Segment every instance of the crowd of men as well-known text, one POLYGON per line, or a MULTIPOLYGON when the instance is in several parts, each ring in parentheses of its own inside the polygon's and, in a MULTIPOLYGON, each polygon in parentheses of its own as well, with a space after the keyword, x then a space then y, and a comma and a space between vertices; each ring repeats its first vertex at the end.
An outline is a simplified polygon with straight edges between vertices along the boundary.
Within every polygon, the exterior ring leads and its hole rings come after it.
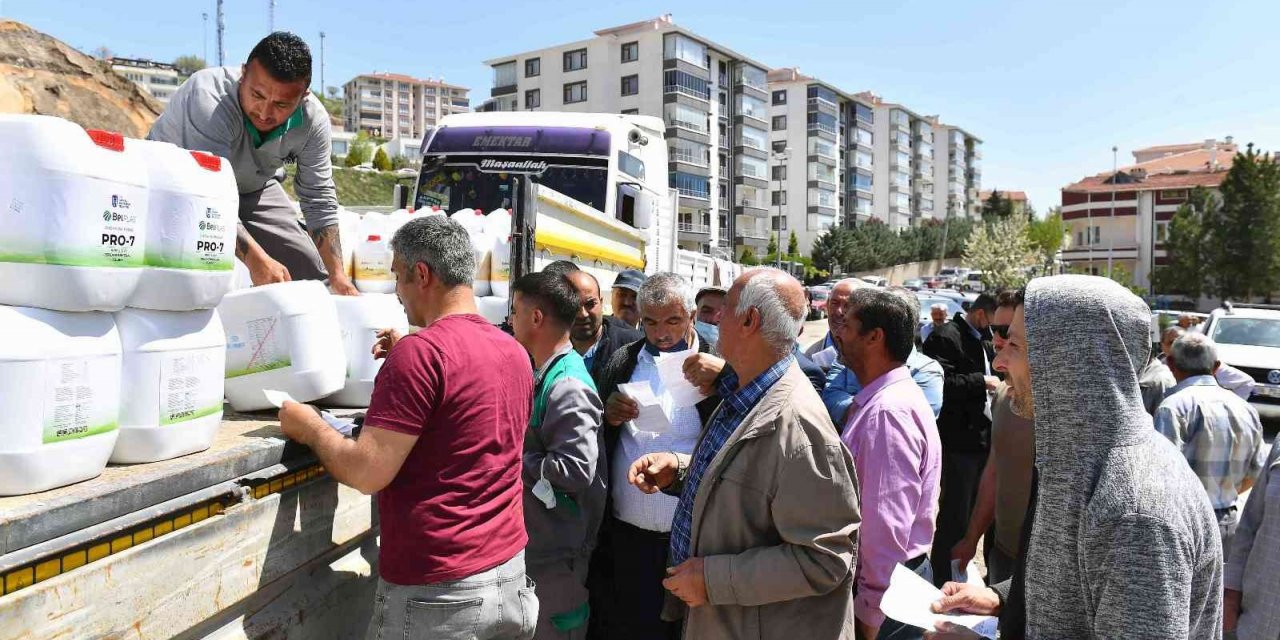
POLYGON ((377 497, 381 530, 378 587, 368 637, 638 639, 979 637, 969 629, 944 623, 925 631, 885 616, 880 605, 898 564, 943 587, 934 611, 998 616, 1001 638, 1280 638, 1280 451, 1266 453, 1257 413, 1214 376, 1220 368, 1212 341, 1195 331, 1174 337, 1162 358, 1150 358, 1149 310, 1141 300, 1108 279, 1085 276, 1039 277, 1022 290, 985 293, 953 318, 935 318, 921 341, 920 304, 912 292, 842 280, 830 294, 828 332, 804 352, 797 345, 807 310, 803 285, 779 269, 752 268, 727 286, 699 291, 678 274, 623 272, 610 285, 611 317, 605 317, 604 290, 592 270, 563 261, 514 281, 509 336, 477 315, 471 286, 475 261, 464 229, 438 216, 409 222, 392 238, 397 291, 416 333, 383 332, 373 353, 385 359, 360 434, 344 438, 307 406, 288 402, 279 414, 286 435, 311 447, 335 479, 377 497), (979 552, 985 555, 986 587, 962 579, 979 552))

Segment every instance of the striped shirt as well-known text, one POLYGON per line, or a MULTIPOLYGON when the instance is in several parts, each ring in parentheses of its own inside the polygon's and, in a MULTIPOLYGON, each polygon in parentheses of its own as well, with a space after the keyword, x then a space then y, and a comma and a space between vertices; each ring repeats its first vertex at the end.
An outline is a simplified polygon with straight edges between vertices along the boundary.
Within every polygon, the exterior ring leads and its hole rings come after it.
POLYGON ((722 376, 718 384, 719 396, 724 399, 717 411, 704 437, 697 447, 681 493, 671 530, 669 565, 676 566, 688 559, 691 547, 692 510, 700 483, 712 461, 745 418, 772 386, 778 382, 795 360, 789 353, 738 391, 739 380, 737 374, 731 371, 722 376))
POLYGON ((1221 387, 1211 374, 1186 378, 1170 390, 1156 411, 1154 421, 1156 429, 1182 451, 1191 468, 1204 486, 1215 510, 1234 506, 1238 498, 1237 487, 1247 478, 1254 478, 1259 471, 1265 454, 1263 434, 1257 411, 1235 394, 1221 387))

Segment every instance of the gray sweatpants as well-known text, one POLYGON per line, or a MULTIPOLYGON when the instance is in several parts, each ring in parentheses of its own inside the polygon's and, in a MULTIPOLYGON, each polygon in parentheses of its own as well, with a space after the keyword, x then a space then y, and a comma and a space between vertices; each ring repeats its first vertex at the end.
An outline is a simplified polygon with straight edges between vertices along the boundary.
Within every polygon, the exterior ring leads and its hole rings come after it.
POLYGON ((271 181, 262 190, 240 195, 239 218, 251 236, 270 257, 284 265, 288 270, 292 280, 327 280, 328 276, 313 240, 302 227, 286 193, 278 182, 271 181))
POLYGON ((403 586, 378 580, 373 614, 366 640, 532 640, 538 616, 539 605, 533 582, 526 574, 523 551, 497 567, 459 580, 425 585, 403 586))

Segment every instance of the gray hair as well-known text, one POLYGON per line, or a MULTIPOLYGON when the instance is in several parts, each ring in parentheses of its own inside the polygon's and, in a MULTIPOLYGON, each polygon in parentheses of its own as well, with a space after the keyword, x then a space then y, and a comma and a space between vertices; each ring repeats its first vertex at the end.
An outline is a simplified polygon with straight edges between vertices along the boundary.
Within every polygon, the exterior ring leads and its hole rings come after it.
POLYGON ((648 277, 641 286, 637 294, 637 306, 642 313, 648 308, 676 304, 680 304, 688 314, 692 314, 696 308, 694 291, 688 280, 678 274, 671 272, 661 272, 648 277))
MULTIPOLYGON (((885 289, 888 291, 897 295, 905 301, 912 311, 913 318, 918 318, 921 311, 921 304, 919 298, 910 290, 901 286, 895 286, 885 289)), ((945 310, 945 305, 937 304, 931 308, 941 307, 945 310)))
POLYGON ((403 225, 393 236, 390 245, 393 252, 402 262, 410 267, 423 262, 447 287, 472 286, 477 266, 476 259, 468 233, 459 223, 442 216, 428 216, 415 219, 403 225))
POLYGON ((930 308, 931 311, 943 311, 944 313, 948 311, 947 305, 940 303, 933 303, 930 308))
POLYGON ((776 348, 778 352, 789 352, 797 339, 803 324, 804 316, 804 309, 788 309, 783 297, 780 292, 780 287, 788 280, 795 280, 792 276, 774 268, 761 268, 744 283, 735 308, 735 315, 742 316, 748 313, 751 308, 755 308, 761 316, 761 333, 769 344, 776 348))
POLYGON ((1217 364, 1218 360, 1216 345, 1212 339, 1200 333, 1186 332, 1173 343, 1171 351, 1175 367, 1180 371, 1189 375, 1212 375, 1217 364))
POLYGON ((1162 340, 1170 338, 1171 333, 1173 336, 1174 341, 1187 333, 1187 330, 1177 325, 1168 326, 1161 335, 1162 340))

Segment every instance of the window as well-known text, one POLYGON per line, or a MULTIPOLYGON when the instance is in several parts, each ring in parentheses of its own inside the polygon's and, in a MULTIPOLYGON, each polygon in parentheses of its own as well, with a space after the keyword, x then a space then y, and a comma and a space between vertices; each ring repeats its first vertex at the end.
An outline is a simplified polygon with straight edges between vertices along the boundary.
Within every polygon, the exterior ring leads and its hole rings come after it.
POLYGON ((766 208, 765 199, 766 191, 758 188, 747 185, 740 185, 736 191, 737 204, 744 207, 751 207, 761 209, 766 208))
POLYGON ((704 199, 709 199, 709 181, 706 177, 698 176, 677 171, 670 174, 670 178, 671 186, 675 187, 682 196, 704 199))
POLYGON ((857 198, 855 201, 855 213, 862 215, 871 215, 873 211, 873 205, 872 200, 865 198, 857 198))
POLYGON ((814 155, 832 159, 837 159, 836 145, 829 141, 819 138, 814 137, 809 139, 808 150, 809 155, 814 155))
POLYGON ((584 102, 587 100, 587 81, 582 81, 578 82, 565 84, 563 88, 564 92, 563 100, 564 104, 570 104, 584 102))
POLYGON ((708 130, 708 115, 706 111, 687 105, 679 103, 667 103, 664 108, 664 114, 668 126, 685 129, 699 133, 707 134, 708 130))
POLYGON ((621 95, 626 96, 637 95, 639 91, 639 86, 638 75, 629 75, 621 78, 621 95))
POLYGON ((787 148, 787 141, 774 141, 771 147, 774 153, 779 154, 786 152, 787 148))
POLYGON ((860 173, 854 172, 851 181, 853 188, 858 191, 871 192, 873 188, 873 176, 860 173))
POLYGON ((704 167, 708 167, 710 149, 709 145, 681 138, 672 138, 669 142, 670 160, 704 167))
POLYGON ((787 125, 786 124, 787 120, 785 115, 783 116, 773 116, 772 121, 772 130, 776 131, 785 130, 787 125))
POLYGON ((1188 191, 1184 189, 1180 189, 1178 190, 1162 190, 1160 193, 1160 199, 1163 201, 1185 201, 1188 197, 1188 191))
POLYGON ((1157 221, 1155 228, 1155 242, 1161 244, 1166 243, 1168 238, 1169 221, 1157 221))
POLYGON ((667 70, 664 75, 664 93, 681 93, 703 100, 710 100, 710 89, 708 80, 679 70, 667 70))
POLYGON ((774 206, 785 206, 787 203, 787 191, 773 191, 771 194, 771 204, 774 206))
POLYGON ((739 129, 738 143, 742 146, 757 149, 764 152, 768 147, 768 134, 764 130, 744 126, 739 129))
POLYGON ((787 231, 787 218, 784 216, 775 216, 771 216, 772 222, 772 230, 777 231, 787 231))
POLYGON ((744 65, 740 65, 736 68, 735 75, 735 79, 738 83, 758 89, 763 91, 767 90, 767 75, 765 71, 755 67, 744 65))
POLYGON ((864 105, 860 103, 855 103, 855 118, 859 121, 866 123, 874 123, 874 111, 872 107, 864 105))
POLYGON ((753 118, 762 122, 766 122, 767 115, 766 111, 767 107, 764 101, 749 95, 739 95, 737 105, 739 115, 753 118))
POLYGON ((706 46, 682 34, 667 34, 664 38, 664 58, 681 60, 701 68, 709 68, 706 61, 707 55, 706 46))
POLYGON ((624 173, 642 180, 645 178, 645 165, 643 161, 637 157, 624 151, 619 151, 619 170, 624 173))
POLYGON ((509 87, 517 84, 516 73, 516 62, 510 62, 508 63, 494 65, 493 69, 494 73, 494 87, 509 87))
POLYGON ((568 51, 563 54, 563 67, 565 72, 580 70, 587 68, 587 49, 577 49, 579 50, 568 51))
POLYGON ((525 109, 535 109, 541 107, 540 94, 540 89, 525 90, 525 109))
POLYGON ((625 109, 621 111, 621 114, 626 115, 639 115, 639 110, 634 108, 632 109, 625 109))
POLYGON ((626 63, 636 61, 638 60, 639 52, 638 42, 629 42, 621 45, 621 62, 626 63))
POLYGON ((820 163, 809 163, 808 168, 809 180, 815 180, 825 182, 834 185, 837 183, 836 168, 820 163))
POLYGON ((838 99, 835 93, 826 87, 818 86, 810 86, 808 89, 808 97, 811 99, 816 99, 824 101, 834 105, 838 104, 838 99))
POLYGON ((765 160, 747 156, 739 156, 738 161, 739 175, 765 180, 769 172, 768 165, 765 160))
POLYGON ((772 105, 783 105, 787 104, 787 90, 776 90, 772 92, 772 105))
POLYGON ((786 165, 778 165, 771 167, 772 180, 779 181, 785 181, 787 178, 787 169, 786 165))
POLYGON ((540 76, 540 58, 532 58, 525 61, 524 73, 526 78, 540 76))

